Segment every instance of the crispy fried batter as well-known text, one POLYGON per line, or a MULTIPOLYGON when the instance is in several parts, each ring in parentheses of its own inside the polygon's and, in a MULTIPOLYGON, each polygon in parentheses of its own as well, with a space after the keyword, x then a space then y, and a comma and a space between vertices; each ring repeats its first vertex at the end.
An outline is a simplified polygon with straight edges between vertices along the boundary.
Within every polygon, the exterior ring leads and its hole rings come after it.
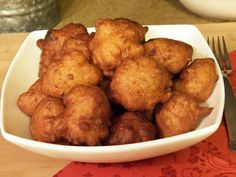
POLYGON ((92 40, 90 41, 89 46, 91 53, 93 61, 103 72, 105 76, 112 76, 115 70, 124 60, 129 59, 133 59, 139 56, 144 55, 145 50, 142 44, 145 38, 145 34, 149 28, 142 26, 136 22, 132 21, 128 19, 119 18, 114 20, 110 19, 103 19, 97 20, 95 25, 96 29, 96 32, 92 40))
POLYGON ((172 81, 168 72, 154 59, 150 57, 142 57, 135 60, 128 60, 124 62, 121 66, 119 66, 112 78, 111 87, 112 93, 114 98, 120 103, 128 110, 131 111, 152 110, 157 103, 164 101, 169 94, 167 91, 168 88, 172 86, 172 81))
MULTIPOLYGON (((65 94, 73 87, 78 84, 89 85, 95 85, 99 83, 102 79, 102 74, 100 70, 93 65, 86 62, 80 62, 76 59, 68 57, 69 58, 65 58, 62 60, 56 61, 50 64, 47 71, 44 76, 42 80, 42 91, 46 94, 55 97, 61 97, 65 94)), ((84 59, 79 59, 82 60, 84 59)))
POLYGON ((21 111, 30 116, 32 116, 35 110, 38 105, 43 99, 47 97, 48 96, 43 93, 42 92, 42 84, 40 79, 39 79, 32 85, 31 85, 27 92, 22 93, 18 98, 17 103, 18 107, 22 110, 21 111))
POLYGON ((84 55, 85 58, 88 62, 90 59, 90 54, 88 46, 91 38, 87 33, 85 34, 81 34, 74 36, 76 37, 70 38, 64 41, 61 51, 60 50, 61 55, 66 54, 68 54, 72 52, 78 52, 76 53, 84 55))
POLYGON ((169 137, 190 131, 196 128, 201 118, 210 114, 213 108, 199 106, 200 102, 206 101, 212 93, 218 77, 216 73, 214 60, 209 58, 196 59, 191 63, 193 51, 192 46, 184 42, 166 38, 155 38, 145 42, 145 38, 148 28, 132 20, 121 18, 115 19, 100 19, 96 21, 95 27, 96 31, 90 34, 82 24, 69 24, 60 29, 49 29, 44 39, 37 40, 37 45, 42 51, 39 66, 39 79, 30 87, 28 91, 20 95, 17 101, 18 107, 25 113, 31 117, 30 124, 30 130, 34 140, 52 143, 68 143, 74 145, 115 145, 141 142, 155 139, 157 134, 161 137, 169 137), (151 124, 155 120, 156 125, 151 124))
POLYGON ((186 94, 196 99, 201 102, 205 102, 209 97, 213 91, 215 84, 218 79, 218 75, 216 73, 215 63, 213 59, 209 58, 205 58, 203 59, 196 59, 180 74, 179 78, 175 81, 174 85, 174 89, 181 92, 186 94))
POLYGON ((63 103, 62 100, 50 97, 48 97, 41 101, 40 103, 36 109, 31 119, 30 124, 30 129, 33 139, 40 141, 51 143, 59 143, 65 139, 63 137, 67 127, 64 120, 64 114, 65 108, 63 103))
POLYGON ((37 42, 37 46, 42 50, 40 63, 39 70, 39 77, 42 78, 42 77, 45 73, 49 64, 56 60, 60 60, 62 55, 65 53, 68 53, 74 50, 78 52, 83 54, 89 61, 89 57, 90 55, 88 49, 88 45, 90 38, 86 28, 81 24, 75 24, 71 23, 60 29, 52 29, 48 31, 44 39, 39 39, 37 42))
POLYGON ((178 73, 185 68, 192 58, 193 50, 192 46, 184 42, 166 38, 155 38, 148 41, 144 44, 146 51, 146 55, 154 58, 164 66, 167 70, 169 73, 174 74, 178 73))
POLYGON ((158 129, 158 133, 160 137, 168 137, 184 133, 192 130, 196 128, 202 116, 206 116, 210 114, 212 110, 212 108, 203 107, 199 107, 198 102, 194 99, 184 94, 176 92, 172 98, 166 103, 162 105, 160 109, 155 113, 156 124, 158 129))
POLYGON ((115 120, 112 126, 110 135, 107 141, 107 144, 112 145, 116 145, 134 143, 152 140, 155 139, 156 135, 156 129, 154 125, 143 115, 137 113, 131 112, 126 112, 119 117, 115 120))
POLYGON ((96 86, 89 86, 77 85, 63 98, 64 102, 67 108, 65 114, 65 118, 67 123, 68 129, 66 135, 66 139, 71 143, 77 145, 99 145, 102 141, 106 139, 109 133, 109 127, 108 129, 109 124, 110 110, 109 102, 103 90, 96 86))

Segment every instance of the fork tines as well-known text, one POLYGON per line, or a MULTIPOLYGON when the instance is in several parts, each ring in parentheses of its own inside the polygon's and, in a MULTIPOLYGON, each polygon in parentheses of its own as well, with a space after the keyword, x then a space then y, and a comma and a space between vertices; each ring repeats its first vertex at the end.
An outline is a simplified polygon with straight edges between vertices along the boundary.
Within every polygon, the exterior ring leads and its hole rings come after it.
POLYGON ((236 151, 236 142, 232 141, 229 141, 228 148, 232 151, 236 151))
POLYGON ((223 75, 223 79, 225 88, 225 117, 227 125, 229 142, 228 145, 229 149, 233 151, 236 151, 236 125, 235 112, 236 102, 232 87, 228 76, 231 72, 232 71, 228 54, 226 46, 224 37, 219 37, 218 35, 217 40, 213 37, 209 38, 210 37, 207 37, 207 41, 213 52, 221 69, 223 75))
POLYGON ((207 37, 207 41, 208 45, 212 48, 212 52, 213 52, 216 58, 221 69, 226 75, 230 74, 232 70, 231 67, 230 61, 227 49, 225 41, 224 36, 221 37, 217 36, 217 40, 216 40, 213 35, 210 40, 210 37, 207 37))

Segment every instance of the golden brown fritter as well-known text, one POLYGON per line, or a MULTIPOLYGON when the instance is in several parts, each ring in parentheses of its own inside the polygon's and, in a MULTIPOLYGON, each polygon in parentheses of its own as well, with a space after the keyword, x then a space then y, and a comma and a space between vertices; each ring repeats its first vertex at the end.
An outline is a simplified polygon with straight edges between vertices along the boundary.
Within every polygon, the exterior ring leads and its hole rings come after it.
POLYGON ((42 78, 42 77, 45 73, 49 64, 53 62, 53 61, 60 60, 62 55, 65 53, 68 53, 74 50, 83 54, 84 56, 89 57, 90 55, 88 49, 88 45, 90 38, 86 28, 81 24, 75 24, 71 23, 67 25, 60 29, 50 29, 47 33, 44 39, 39 39, 37 42, 37 46, 42 50, 39 69, 39 77, 42 78))
POLYGON ((17 104, 21 111, 30 116, 32 116, 35 110, 38 105, 43 99, 47 97, 48 96, 43 93, 42 92, 42 83, 40 79, 38 79, 28 90, 28 91, 23 93, 18 97, 17 104))
POLYGON ((199 107, 198 102, 194 99, 184 94, 176 92, 173 96, 168 102, 161 105, 160 109, 157 110, 155 114, 155 118, 158 131, 159 137, 168 137, 188 132, 196 128, 201 118, 210 114, 212 110, 212 108, 203 107, 199 107))
POLYGON ((37 46, 42 50, 47 50, 52 58, 55 58, 57 54, 59 54, 60 49, 62 48, 63 44, 66 39, 69 39, 81 34, 88 34, 87 31, 86 27, 85 27, 81 24, 75 24, 71 23, 69 24, 64 26, 63 28, 59 29, 49 29, 44 39, 39 39, 37 42, 37 46), (52 49, 54 50, 49 50, 52 49))
POLYGON ((113 96, 116 100, 124 106, 127 110, 131 111, 152 110, 157 103, 161 102, 166 100, 169 94, 167 91, 168 88, 172 86, 172 81, 168 72, 154 59, 150 57, 142 57, 135 60, 129 60, 125 61, 122 65, 118 67, 113 77, 112 76, 111 88, 113 96))
POLYGON ((35 140, 51 143, 68 143, 74 145, 102 145, 106 143, 110 145, 134 143, 156 139, 156 128, 158 127, 160 137, 167 137, 191 131, 198 125, 200 118, 209 115, 213 108, 199 107, 200 102, 204 102, 211 94, 218 78, 213 59, 197 59, 189 65, 192 59, 193 49, 190 45, 181 41, 165 38, 155 38, 145 42, 145 38, 148 28, 132 20, 121 18, 116 19, 103 19, 97 20, 95 26, 96 32, 89 34, 85 26, 81 24, 69 24, 60 29, 49 29, 44 39, 37 40, 37 45, 42 51, 39 66, 39 79, 24 93, 19 96, 17 103, 19 107, 23 112, 32 117, 30 121, 30 130, 35 140), (155 119, 157 127, 152 123, 155 119), (172 80, 176 81, 173 87, 172 80))
POLYGON ((64 132, 65 132, 67 128, 64 119, 64 114, 65 108, 62 100, 50 97, 48 97, 43 100, 40 103, 36 109, 30 121, 30 129, 33 139, 40 141, 51 143, 59 143, 63 141, 64 141, 64 132))
POLYGON ((133 59, 139 56, 144 55, 145 51, 144 47, 142 44, 145 39, 145 35, 148 29, 147 27, 143 27, 136 22, 132 21, 128 19, 119 18, 114 20, 110 19, 103 19, 97 20, 95 26, 96 32, 92 40, 90 41, 89 46, 91 53, 93 61, 103 72, 105 76, 112 76, 117 67, 125 60, 129 59, 133 59))
POLYGON ((196 99, 201 102, 205 102, 209 97, 213 91, 214 88, 217 80, 218 80, 218 76, 216 72, 215 63, 213 59, 209 58, 205 58, 201 59, 196 59, 180 74, 179 78, 175 81, 174 85, 174 89, 181 92, 186 94, 196 99))
POLYGON ((61 55, 66 54, 70 54, 72 52, 84 55, 85 58, 88 62, 90 59, 90 53, 88 45, 91 38, 87 33, 85 34, 81 34, 74 36, 76 37, 70 38, 64 41, 61 51, 60 50, 61 55))
POLYGON ((190 45, 184 42, 166 38, 155 38, 148 41, 144 44, 146 51, 146 56, 150 56, 154 58, 164 66, 167 70, 169 73, 174 74, 178 73, 185 68, 192 59, 193 49, 190 45))
MULTIPOLYGON (((86 57, 84 57, 84 55, 79 52, 75 50, 71 50, 70 52, 63 53, 61 56, 61 60, 60 58, 61 62, 63 60, 75 60, 79 63, 86 62, 88 61, 86 57)), ((48 66, 49 68, 49 65, 48 66)))
MULTIPOLYGON (((95 85, 99 83, 102 79, 102 74, 100 70, 96 67, 93 65, 86 62, 80 62, 76 59, 68 57, 69 58, 65 58, 62 60, 56 61, 50 64, 42 80, 42 89, 43 93, 44 93, 51 96, 60 98, 61 97, 65 94, 73 87, 78 84, 89 85, 95 85)), ((82 54, 81 57, 83 57, 82 54)))
POLYGON ((109 124, 110 110, 109 102, 103 90, 96 86, 89 86, 77 85, 63 98, 64 102, 67 108, 66 107, 65 117, 68 128, 66 134, 66 139, 71 143, 77 145, 98 145, 108 137, 109 131, 109 127, 108 129, 109 124))
POLYGON ((154 125, 143 115, 137 113, 131 112, 126 112, 116 119, 113 124, 111 130, 111 132, 107 141, 107 144, 112 145, 116 145, 134 143, 148 141, 150 140, 154 140, 156 136, 156 129, 154 125))

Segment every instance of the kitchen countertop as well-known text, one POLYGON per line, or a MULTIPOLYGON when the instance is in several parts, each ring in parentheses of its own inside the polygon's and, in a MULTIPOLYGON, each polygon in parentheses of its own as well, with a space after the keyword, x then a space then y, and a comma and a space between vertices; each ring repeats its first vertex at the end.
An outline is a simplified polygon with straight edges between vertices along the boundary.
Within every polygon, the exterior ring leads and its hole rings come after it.
POLYGON ((55 27, 61 27, 66 24, 72 22, 77 23, 75 22, 81 23, 88 27, 94 26, 95 20, 99 18, 113 18, 124 17, 132 19, 137 21, 142 24, 196 24, 209 23, 224 22, 221 20, 214 19, 199 17, 201 16, 196 15, 188 10, 177 0, 137 0, 115 0, 117 1, 109 0, 59 0, 59 4, 61 7, 61 21, 55 27))

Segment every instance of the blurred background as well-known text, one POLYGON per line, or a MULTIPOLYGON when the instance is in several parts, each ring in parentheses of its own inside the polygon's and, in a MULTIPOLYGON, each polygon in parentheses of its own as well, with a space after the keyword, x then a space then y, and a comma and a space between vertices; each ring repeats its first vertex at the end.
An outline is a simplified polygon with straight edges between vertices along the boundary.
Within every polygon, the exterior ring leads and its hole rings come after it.
POLYGON ((16 0, 12 1, 4 0, 0 0, 0 32, 14 32, 31 31, 39 29, 47 29, 52 27, 59 28, 71 22, 77 23, 81 23, 88 27, 93 27, 96 19, 101 18, 113 18, 122 17, 129 18, 143 24, 196 24, 205 23, 222 22, 224 21, 211 18, 202 17, 193 13, 188 10, 177 0, 104 0, 29 0, 16 0))
POLYGON ((70 22, 80 22, 89 27, 94 25, 94 21, 98 18, 111 18, 124 17, 132 19, 137 21, 142 24, 180 24, 182 23, 187 24, 200 23, 223 22, 220 20, 209 18, 204 18, 194 14, 188 10, 177 0, 114 0, 59 0, 61 8, 62 14, 62 18, 57 26, 61 26, 70 22))

